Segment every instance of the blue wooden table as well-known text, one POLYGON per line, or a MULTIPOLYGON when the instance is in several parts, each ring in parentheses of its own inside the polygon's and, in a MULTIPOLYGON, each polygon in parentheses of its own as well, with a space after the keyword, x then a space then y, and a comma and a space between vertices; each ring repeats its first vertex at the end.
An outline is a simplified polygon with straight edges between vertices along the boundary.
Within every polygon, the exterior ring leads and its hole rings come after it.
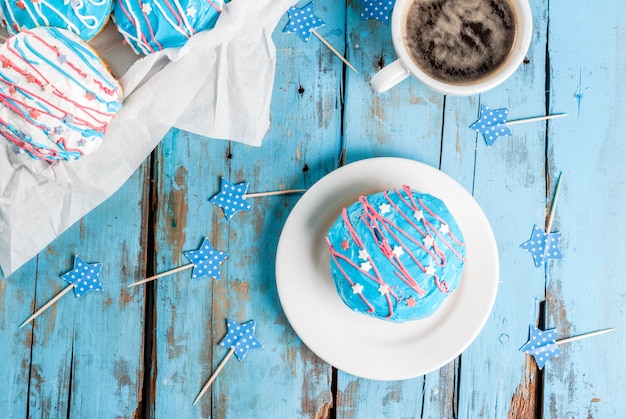
POLYGON ((110 199, 83 218, 16 273, 0 279, 0 417, 149 417, 372 418, 377 417, 484 418, 608 418, 623 417, 626 410, 623 346, 626 342, 626 255, 623 244, 626 233, 626 174, 624 170, 626 119, 626 17, 620 1, 586 2, 530 0, 534 18, 533 38, 526 60, 511 78, 495 90, 473 97, 445 97, 410 79, 385 94, 374 94, 368 83, 374 73, 395 59, 388 28, 373 20, 360 21, 360 1, 317 0, 316 13, 328 23, 318 31, 347 57, 360 73, 349 71, 317 38, 306 44, 295 36, 281 33, 288 16, 280 21, 273 37, 277 47, 277 69, 271 107, 271 127, 260 148, 200 137, 172 129, 129 181, 110 199), (458 358, 432 373, 404 381, 377 381, 355 377, 332 367, 307 348, 292 329, 280 306, 275 279, 276 248, 282 227, 300 195, 287 195, 254 199, 251 211, 237 214, 230 222, 207 200, 219 191, 221 177, 250 183, 249 192, 308 187, 341 165, 376 156, 404 157, 432 165, 454 178, 474 196, 492 225, 499 253, 500 277, 496 302, 481 334, 458 358), (107 260, 101 276, 105 289, 80 300, 65 297, 25 328, 17 327, 35 310, 64 288, 60 275, 70 270, 77 253, 89 262, 107 260), (198 248, 204 237, 230 256, 221 266, 221 280, 190 281, 186 272, 128 289, 127 283, 188 263, 182 252, 198 248), (562 171, 563 181, 553 229, 562 232, 563 260, 551 260, 540 269, 519 245, 529 239, 533 224, 543 226, 557 177, 562 171), (229 350, 217 345, 227 331, 226 319, 257 321, 256 334, 264 349, 250 352, 244 362, 229 361, 208 392, 195 407, 191 402, 229 350), (613 333, 561 345, 563 357, 549 360, 543 369, 518 349, 527 341, 529 325, 537 322, 542 329, 556 327, 559 338, 615 326, 613 333), (477 119, 481 105, 510 108, 509 120, 566 111, 568 118, 514 126, 512 136, 498 139, 492 147, 467 126, 477 119))

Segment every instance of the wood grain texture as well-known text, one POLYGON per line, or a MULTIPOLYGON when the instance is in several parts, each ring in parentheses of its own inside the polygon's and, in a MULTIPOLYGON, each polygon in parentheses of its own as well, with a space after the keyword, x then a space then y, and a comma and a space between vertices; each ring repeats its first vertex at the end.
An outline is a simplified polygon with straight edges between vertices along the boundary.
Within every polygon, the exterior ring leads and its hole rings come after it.
MULTIPOLYGON (((614 333, 562 345, 563 357, 546 366, 543 405, 545 418, 581 416, 597 418, 622 416, 626 405, 623 394, 626 382, 622 373, 623 358, 620 348, 626 335, 625 310, 626 286, 622 279, 626 264, 622 245, 624 230, 619 222, 626 208, 626 185, 623 164, 626 146, 622 140, 626 124, 623 119, 626 70, 624 50, 626 38, 626 17, 620 11, 620 3, 608 3, 601 9, 582 4, 571 7, 556 3, 550 5, 550 106, 570 113, 567 123, 550 124, 549 166, 554 173, 563 172, 561 195, 556 213, 555 229, 563 233, 562 246, 565 260, 551 266, 547 288, 547 326, 557 328, 560 338, 609 327, 618 327, 614 333)), ((553 189, 557 178, 553 176, 550 183, 553 189)))
MULTIPOLYGON (((349 45, 350 53, 361 68, 363 76, 348 74, 347 78, 344 138, 344 151, 346 163, 376 156, 389 156, 411 158, 438 167, 440 162, 444 109, 444 97, 426 89, 415 80, 406 80, 386 93, 376 94, 368 83, 371 78, 383 65, 389 65, 396 57, 392 45, 389 28, 376 21, 360 21, 361 4, 355 3, 348 7, 349 45)), ((441 370, 423 377, 397 382, 379 382, 357 378, 342 372, 338 373, 338 396, 337 417, 364 417, 453 417, 455 372, 454 367, 446 366, 441 370)))
MULTIPOLYGON (((536 415, 538 402, 535 391, 538 379, 532 359, 518 350, 527 341, 529 325, 536 321, 534 314, 537 302, 544 299, 545 270, 535 268, 531 255, 518 247, 529 238, 534 224, 544 225, 546 213, 546 181, 545 162, 546 126, 544 122, 512 126, 513 136, 498 139, 491 148, 486 145, 482 137, 478 135, 475 150, 465 150, 474 156, 474 174, 472 184, 466 184, 490 220, 498 246, 500 265, 500 284, 493 312, 476 341, 462 354, 459 389, 459 417, 524 417, 524 411, 536 415)), ((536 2, 533 6, 533 41, 524 63, 512 77, 496 89, 480 96, 480 103, 494 108, 509 107, 509 119, 545 114, 545 61, 547 17, 547 4, 536 2)), ((472 105, 476 112, 470 123, 478 117, 478 103, 472 105)), ((449 158, 459 159, 458 155, 449 158)))
MULTIPOLYGON (((113 197, 63 234, 35 259, 9 278, 2 280, 5 297, 12 298, 12 310, 2 318, 2 337, 9 333, 16 344, 7 363, 14 366, 2 372, 10 374, 2 383, 11 383, 6 392, 13 395, 10 404, 0 406, 1 416, 72 417, 88 411, 91 417, 130 417, 137 415, 143 374, 143 302, 141 296, 132 297, 122 285, 143 270, 143 247, 145 240, 143 220, 143 195, 147 166, 143 166, 113 197), (89 263, 98 262, 103 263, 100 279, 105 290, 87 294, 79 299, 74 298, 73 293, 67 294, 22 330, 17 326, 31 313, 65 288, 67 284, 60 276, 73 268, 74 255, 79 255, 89 263), (12 294, 7 293, 6 286, 12 294)), ((3 298, 3 308, 9 300, 3 298)))
POLYGON ((31 350, 33 336, 31 331, 17 328, 20 324, 34 312, 35 288, 37 273, 37 259, 35 258, 25 265, 17 272, 6 278, 0 279, 0 342, 5 342, 0 347, 0 354, 3 364, 0 370, 0 393, 6 396, 0 404, 0 417, 26 417, 28 409, 29 382, 31 350))
POLYGON ((626 152, 623 137, 626 21, 617 0, 606 1, 603 6, 530 0, 535 24, 528 57, 511 79, 487 94, 469 97, 443 97, 411 79, 383 94, 375 94, 368 83, 372 76, 395 59, 389 28, 376 21, 360 21, 361 1, 316 0, 316 14, 327 23, 317 30, 361 72, 351 72, 316 37, 304 44, 297 36, 281 32, 288 19, 284 15, 273 33, 277 62, 271 106, 271 127, 261 147, 256 148, 171 130, 145 164, 112 198, 84 218, 13 275, 0 279, 0 351, 4 364, 0 371, 0 417, 53 417, 378 418, 614 418, 626 411, 620 349, 626 340, 624 272, 626 259, 621 243, 626 227, 619 223, 626 208, 626 184, 622 161, 626 152), (218 192, 222 175, 234 183, 249 181, 249 192, 309 187, 342 164, 377 156, 407 157, 435 166, 461 183, 481 205, 493 228, 499 250, 500 282, 495 306, 479 336, 459 357, 435 372, 409 380, 385 382, 362 379, 334 369, 311 352, 297 336, 281 309, 275 282, 276 249, 283 225, 300 194, 250 198, 252 209, 235 215, 229 222, 209 199, 218 192), (538 320, 537 304, 546 299, 540 328, 557 327, 559 338, 615 326, 615 332, 563 345, 564 357, 550 360, 540 372, 533 359, 518 350, 528 340, 528 326, 538 320), (565 173, 553 229, 564 232, 560 246, 565 258, 538 269, 520 245, 530 237, 533 224, 543 225, 558 173, 565 173), (101 277, 105 290, 77 299, 67 295, 21 331, 18 324, 67 285, 59 276, 71 269, 74 255, 105 264, 101 277), (257 321, 256 336, 265 348, 250 352, 242 363, 232 358, 196 407, 192 401, 229 350, 217 345, 226 333, 226 320, 257 321), (188 263, 182 252, 197 249, 204 237, 230 257, 221 265, 221 279, 192 279, 188 270, 131 289, 129 283, 188 263), (468 126, 478 118, 480 105, 510 108, 510 120, 568 111, 569 117, 514 126, 512 137, 500 137, 491 148, 468 126))
MULTIPOLYGON (((155 417, 190 416, 210 415, 210 393, 196 406, 192 406, 193 401, 210 375, 212 368, 211 359, 214 348, 213 318, 212 308, 215 295, 224 283, 205 278, 191 281, 191 271, 183 271, 171 276, 160 278, 146 286, 146 292, 153 293, 153 328, 154 356, 152 360, 150 377, 151 412, 155 417)), ((214 188, 219 186, 219 179, 215 171, 225 166, 226 143, 220 144, 220 151, 215 144, 210 154, 206 139, 173 130, 163 140, 155 153, 155 193, 153 198, 155 235, 154 272, 161 272, 189 263, 182 251, 198 249, 205 237, 210 240, 215 249, 230 253, 228 242, 228 230, 213 227, 220 216, 208 201, 214 188)), ((227 277, 230 265, 223 263, 220 275, 227 277)))

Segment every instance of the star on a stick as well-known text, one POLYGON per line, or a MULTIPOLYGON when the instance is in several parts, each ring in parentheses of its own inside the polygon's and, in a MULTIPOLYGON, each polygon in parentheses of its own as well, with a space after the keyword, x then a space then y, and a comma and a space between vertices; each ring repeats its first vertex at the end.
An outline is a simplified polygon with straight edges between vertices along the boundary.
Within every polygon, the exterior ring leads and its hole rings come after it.
POLYGON ((235 354, 241 363, 249 350, 263 347, 254 335, 255 329, 255 321, 251 320, 246 323, 241 324, 227 319, 228 332, 219 345, 231 349, 215 370, 192 404, 195 405, 209 388, 231 356, 235 354))
POLYGON ((255 331, 255 321, 251 320, 245 323, 241 324, 231 320, 227 320, 228 331, 226 335, 219 344, 220 346, 235 349, 234 353, 239 361, 243 361, 244 357, 250 349, 259 349, 263 347, 254 335, 255 331))
POLYGON ((199 249, 191 251, 185 251, 184 254, 190 261, 193 264, 192 279, 197 279, 205 277, 211 277, 220 280, 220 264, 228 257, 228 253, 214 249, 208 238, 205 238, 199 249))
POLYGON ((548 233, 544 232, 541 228, 536 225, 534 225, 532 234, 529 240, 520 245, 520 247, 531 253, 536 267, 540 267, 549 259, 563 259, 563 255, 558 247, 559 241, 562 235, 560 232, 548 233))
POLYGON ((311 31, 325 25, 325 22, 316 16, 315 15, 313 2, 311 2, 299 9, 293 6, 288 10, 289 20, 283 31, 285 33, 294 33, 300 37, 304 42, 308 43, 311 36, 311 31))
POLYGON ((563 355, 556 342, 556 334, 555 329, 551 329, 543 331, 534 326, 531 325, 529 329, 529 341, 519 350, 526 353, 532 355, 535 359, 539 368, 542 369, 549 358, 558 357, 563 355))
POLYGON ((508 108, 495 109, 493 110, 485 105, 481 105, 480 118, 469 127, 482 134, 487 145, 490 146, 494 143, 499 136, 511 136, 512 132, 507 125, 506 119, 509 112, 508 108))
POLYGON ((221 180, 221 191, 209 200, 212 203, 222 208, 226 219, 229 220, 239 211, 249 210, 251 206, 244 196, 246 193, 248 186, 248 182, 242 182, 238 184, 233 184, 223 177, 221 180))
POLYGON ((363 10, 360 16, 360 20, 376 19, 383 24, 388 25, 389 23, 389 15, 391 11, 395 4, 395 0, 362 0, 363 10))
POLYGON ((61 276, 66 281, 74 285, 75 297, 78 298, 91 291, 102 291, 102 286, 99 281, 99 277, 102 266, 102 263, 95 263, 91 264, 87 263, 76 254, 74 261, 73 269, 61 276))
POLYGON ((99 281, 99 275, 102 267, 101 263, 88 264, 77 255, 75 257, 73 269, 61 276, 65 280, 70 283, 65 288, 35 312, 25 321, 20 325, 20 329, 32 321, 72 289, 74 289, 76 299, 90 291, 101 291, 102 287, 99 281))

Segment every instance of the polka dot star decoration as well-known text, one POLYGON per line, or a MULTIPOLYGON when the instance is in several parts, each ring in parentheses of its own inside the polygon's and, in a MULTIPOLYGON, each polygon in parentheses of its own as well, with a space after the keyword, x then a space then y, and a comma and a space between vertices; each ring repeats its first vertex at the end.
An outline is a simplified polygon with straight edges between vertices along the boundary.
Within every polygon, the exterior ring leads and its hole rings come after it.
POLYGON ((70 282, 68 286, 39 309, 24 322, 19 326, 21 328, 33 320, 62 297, 65 294, 74 288, 76 298, 80 298, 90 291, 102 291, 102 287, 99 281, 99 276, 103 265, 100 263, 95 263, 89 264, 76 254, 74 261, 73 269, 61 276, 65 281, 70 282))
POLYGON ((315 30, 325 25, 324 21, 315 15, 314 4, 311 2, 300 8, 290 7, 287 12, 290 19, 283 30, 284 33, 294 33, 307 44, 312 34, 314 35, 327 47, 345 64, 357 74, 358 72, 351 63, 350 63, 323 37, 315 30))
POLYGON ((389 25, 389 15, 395 4, 395 0, 362 0, 363 11, 361 12, 360 19, 363 20, 375 19, 382 23, 382 24, 389 25))
POLYGON ((227 179, 222 177, 221 180, 221 188, 219 193, 208 200, 213 204, 221 207, 227 220, 231 220, 236 213, 243 211, 250 210, 251 206, 247 199, 252 198, 273 195, 277 195, 304 192, 306 189, 292 189, 273 191, 251 193, 247 193, 249 182, 243 182, 236 184, 231 183, 227 179))
POLYGON ((560 189, 562 174, 558 178, 552 203, 547 220, 545 231, 536 225, 533 226, 533 230, 530 239, 520 245, 520 247, 530 253, 533 257, 534 263, 537 268, 541 267, 549 259, 563 259, 563 255, 558 247, 562 234, 559 232, 551 232, 553 220, 560 189))
POLYGON ((215 249, 208 238, 204 238, 203 242, 197 250, 187 251, 182 252, 186 258, 190 260, 190 264, 184 265, 141 280, 128 285, 130 287, 149 282, 158 278, 176 273, 185 270, 193 268, 191 276, 192 280, 208 277, 214 278, 219 281, 221 279, 220 270, 220 266, 228 258, 228 253, 221 251, 215 249))
POLYGON ((590 332, 575 336, 556 340, 556 333, 555 329, 551 329, 543 331, 530 324, 529 337, 528 342, 519 349, 521 351, 534 357, 539 368, 543 369, 547 361, 552 358, 564 356, 562 352, 558 347, 559 345, 611 332, 617 329, 613 327, 590 332))
POLYGON ((205 277, 211 277, 217 280, 221 280, 220 271, 220 264, 227 258, 228 253, 214 249, 209 240, 205 238, 200 248, 192 251, 185 251, 184 254, 192 263, 193 267, 192 275, 192 279, 197 279, 205 277))
POLYGON ((230 220, 237 212, 249 210, 251 209, 251 205, 246 199, 245 195, 249 184, 248 182, 242 182, 237 184, 233 184, 223 177, 221 180, 221 189, 219 193, 210 199, 210 202, 217 206, 221 207, 227 220, 230 220))
POLYGON ((283 31, 286 33, 294 33, 307 44, 310 40, 311 34, 316 29, 324 26, 326 23, 321 19, 315 15, 314 4, 311 2, 301 8, 297 8, 293 6, 288 10, 289 20, 283 31))
POLYGON ((230 349, 228 353, 204 386, 196 398, 193 403, 195 405, 207 390, 218 375, 230 357, 234 354, 241 363, 250 349, 261 349, 262 345, 254 336, 256 324, 254 319, 242 324, 227 319, 227 326, 228 330, 225 336, 218 345, 230 349))
POLYGON ((482 133, 486 143, 489 146, 493 145, 496 140, 500 136, 511 136, 512 134, 506 123, 506 119, 508 115, 509 111, 507 108, 497 109, 493 110, 484 105, 481 105, 480 118, 470 126, 471 129, 475 129, 477 132, 482 133))
POLYGON ((531 324, 529 327, 529 340, 519 350, 534 357, 539 369, 543 369, 547 361, 552 358, 564 356, 558 345, 610 332, 616 329, 614 328, 603 329, 563 339, 556 340, 557 333, 555 329, 541 330, 531 324))
POLYGON ((542 369, 549 358, 558 357, 563 355, 556 343, 556 333, 554 329, 543 331, 531 325, 529 333, 529 341, 519 350, 526 353, 532 355, 535 359, 539 368, 542 369))
POLYGON ((529 252, 532 256, 536 267, 541 267, 549 259, 563 259, 563 255, 558 247, 562 234, 560 232, 548 233, 544 232, 541 228, 536 225, 534 225, 532 234, 529 240, 519 246, 529 252))
POLYGON ((492 109, 485 105, 481 105, 479 119, 468 127, 482 134, 487 145, 492 146, 499 136, 511 136, 513 135, 509 127, 511 125, 544 120, 552 119, 568 115, 564 113, 548 115, 544 116, 527 118, 510 121, 506 120, 510 110, 506 108, 492 109))

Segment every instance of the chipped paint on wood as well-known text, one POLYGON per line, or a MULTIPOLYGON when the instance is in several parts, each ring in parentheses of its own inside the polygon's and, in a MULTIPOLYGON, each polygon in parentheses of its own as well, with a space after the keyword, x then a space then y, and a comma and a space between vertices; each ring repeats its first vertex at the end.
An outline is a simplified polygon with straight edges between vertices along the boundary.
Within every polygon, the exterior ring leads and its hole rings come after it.
POLYGON ((270 130, 261 148, 248 147, 171 130, 154 154, 154 172, 144 168, 116 196, 81 221, 10 278, 0 280, 0 341, 18 343, 0 350, 7 362, 0 372, 0 391, 8 402, 0 407, 1 417, 27 417, 29 412, 52 417, 79 416, 88 405, 105 417, 245 417, 254 412, 257 417, 417 417, 421 418, 458 417, 617 417, 626 410, 619 369, 623 332, 568 344, 561 359, 551 360, 540 375, 531 359, 517 350, 525 342, 533 298, 547 298, 547 325, 565 336, 612 325, 626 331, 626 296, 619 275, 626 270, 626 262, 605 249, 618 249, 624 234, 620 225, 605 227, 626 211, 618 197, 626 193, 622 180, 624 143, 617 140, 624 130, 623 62, 626 17, 615 0, 599 8, 592 4, 551 2, 549 27, 547 2, 533 2, 533 42, 522 69, 496 90, 469 98, 442 97, 411 78, 383 95, 374 94, 368 84, 375 71, 396 59, 387 25, 360 20, 360 2, 317 1, 328 32, 362 74, 352 74, 317 41, 306 44, 277 30, 273 37, 278 51, 270 130), (281 227, 299 197, 275 197, 253 201, 253 210, 228 221, 207 201, 221 174, 251 182, 258 191, 296 183, 306 188, 341 164, 373 156, 406 156, 443 169, 475 196, 492 223, 500 251, 501 275, 497 304, 481 334, 456 361, 427 376, 401 382, 376 382, 337 372, 303 345, 281 312, 275 284, 274 259, 281 227), (551 179, 559 169, 567 173, 567 189, 557 213, 566 258, 539 271, 518 247, 533 223, 542 222, 551 179), (78 301, 68 296, 24 331, 14 330, 35 308, 64 287, 59 277, 77 252, 108 258, 106 290, 78 301), (182 251, 196 247, 203 236, 210 237, 214 245, 232 253, 223 268, 223 281, 192 281, 184 273, 129 291, 120 288, 145 273, 146 263, 161 271, 186 262, 182 251), (265 349, 251 353, 243 363, 232 361, 196 410, 190 402, 225 353, 217 344, 225 332, 225 318, 258 320, 257 333, 265 349), (565 111, 573 115, 563 121, 515 126, 514 135, 489 147, 468 128, 481 104, 509 107, 519 117, 565 111), (154 242, 147 246, 147 216, 153 216, 154 242), (143 331, 145 318, 154 319, 154 330, 143 331), (152 190, 150 208, 138 201, 152 190), (587 246, 580 238, 597 238, 601 231, 601 240, 587 246))
POLYGON ((530 355, 525 355, 526 360, 521 381, 517 386, 511 400, 507 416, 510 419, 520 419, 533 418, 540 409, 540 401, 538 397, 538 390, 540 375, 538 375, 538 369, 534 361, 530 355))

